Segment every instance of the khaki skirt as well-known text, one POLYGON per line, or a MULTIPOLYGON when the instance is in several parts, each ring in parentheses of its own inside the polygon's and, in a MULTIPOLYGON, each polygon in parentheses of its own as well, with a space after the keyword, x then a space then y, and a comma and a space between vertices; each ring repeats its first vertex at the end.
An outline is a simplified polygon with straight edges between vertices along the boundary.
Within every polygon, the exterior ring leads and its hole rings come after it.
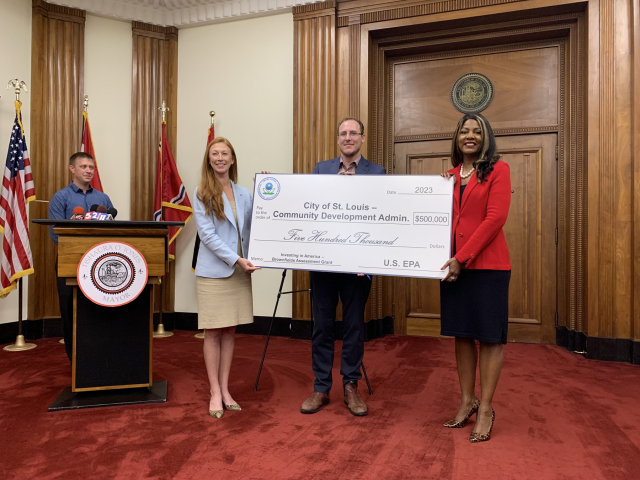
POLYGON ((253 323, 253 311, 251 274, 244 272, 240 266, 236 264, 232 276, 225 278, 218 278, 196 277, 196 283, 198 303, 198 329, 214 329, 253 323))

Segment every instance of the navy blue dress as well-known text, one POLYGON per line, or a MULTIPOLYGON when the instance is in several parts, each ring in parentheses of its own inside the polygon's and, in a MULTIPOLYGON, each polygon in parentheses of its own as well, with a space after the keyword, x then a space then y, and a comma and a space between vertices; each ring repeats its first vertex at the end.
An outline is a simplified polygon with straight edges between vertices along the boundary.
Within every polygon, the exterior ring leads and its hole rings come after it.
MULTIPOLYGON (((446 336, 469 338, 488 343, 507 343, 508 317, 508 294, 511 271, 495 270, 467 269, 463 267, 455 282, 440 282, 441 316, 441 335, 446 336)), ((460 198, 461 202, 466 185, 460 185, 460 198)), ((454 256, 456 252, 455 238, 454 240, 454 256)))

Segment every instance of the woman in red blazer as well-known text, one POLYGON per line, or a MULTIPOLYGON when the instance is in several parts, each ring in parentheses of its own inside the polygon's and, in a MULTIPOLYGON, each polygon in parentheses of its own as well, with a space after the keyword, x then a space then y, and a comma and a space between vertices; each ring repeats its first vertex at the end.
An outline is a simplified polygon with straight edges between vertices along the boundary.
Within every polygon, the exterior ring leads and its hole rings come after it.
POLYGON ((442 267, 449 269, 441 284, 441 335, 455 337, 456 360, 462 395, 460 408, 455 418, 443 425, 450 428, 462 428, 473 414, 477 413, 476 423, 469 441, 478 442, 489 440, 495 417, 492 402, 503 364, 503 345, 507 340, 508 314, 508 292, 511 270, 508 248, 502 228, 506 222, 511 198, 510 170, 508 164, 499 160, 494 136, 488 120, 478 114, 465 114, 459 122, 452 143, 452 169, 442 175, 446 178, 455 177, 452 232, 453 257, 442 267), (479 355, 481 394, 480 401, 475 394, 476 369, 478 362, 477 339, 479 343, 479 355))

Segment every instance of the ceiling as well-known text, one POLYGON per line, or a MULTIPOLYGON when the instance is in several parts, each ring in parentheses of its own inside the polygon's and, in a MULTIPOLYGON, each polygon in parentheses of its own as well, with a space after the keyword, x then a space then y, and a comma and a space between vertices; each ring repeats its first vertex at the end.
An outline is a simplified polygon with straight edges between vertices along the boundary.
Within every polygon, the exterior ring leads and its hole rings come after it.
POLYGON ((126 20, 144 22, 164 26, 187 27, 250 15, 265 14, 285 10, 297 5, 315 3, 322 0, 47 0, 51 3, 85 10, 90 13, 126 20))

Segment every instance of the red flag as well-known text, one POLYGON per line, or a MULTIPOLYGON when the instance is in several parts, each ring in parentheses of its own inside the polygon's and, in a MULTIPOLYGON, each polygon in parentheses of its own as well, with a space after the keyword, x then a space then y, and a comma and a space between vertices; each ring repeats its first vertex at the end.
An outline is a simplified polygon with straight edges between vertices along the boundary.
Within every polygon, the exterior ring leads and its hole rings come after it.
POLYGON ((21 277, 34 273, 32 255, 30 247, 28 222, 26 206, 31 200, 35 200, 35 192, 29 157, 21 119, 20 107, 22 102, 16 101, 16 117, 12 129, 0 197, 0 231, 3 235, 3 255, 0 273, 0 298, 3 298, 16 288, 16 283, 21 277))
POLYGON ((215 137, 214 127, 213 123, 212 123, 208 131, 208 135, 207 146, 215 137))
POLYGON ((94 163, 95 167, 94 171, 94 175, 90 183, 91 187, 98 191, 103 192, 103 190, 98 170, 98 167, 94 149, 88 117, 88 113, 86 111, 82 113, 84 118, 83 127, 82 138, 81 151, 90 154, 94 159, 94 163))
MULTIPOLYGON (((158 158, 156 177, 156 185, 154 203, 154 221, 178 221, 187 223, 191 217, 193 211, 183 183, 180 177, 166 136, 166 123, 162 121, 162 134, 158 158)), ((169 259, 175 259, 175 239, 183 228, 169 227, 169 259)))

